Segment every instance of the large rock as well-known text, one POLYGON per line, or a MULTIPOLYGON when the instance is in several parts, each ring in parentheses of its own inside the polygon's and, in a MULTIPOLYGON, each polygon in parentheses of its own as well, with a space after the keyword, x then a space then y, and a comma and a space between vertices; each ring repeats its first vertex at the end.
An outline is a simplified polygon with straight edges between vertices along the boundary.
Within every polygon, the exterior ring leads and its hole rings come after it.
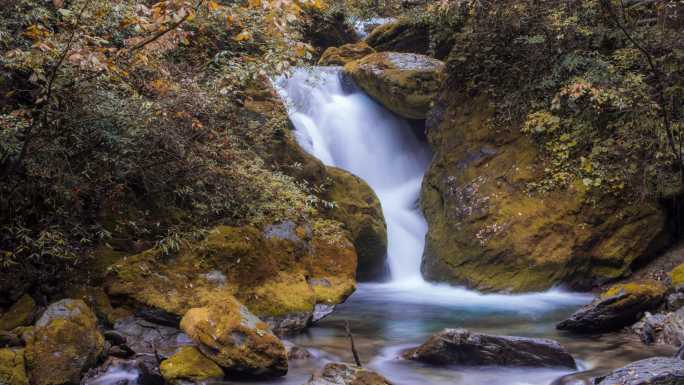
POLYGON ((684 306, 675 312, 652 314, 648 313, 636 324, 632 328, 637 335, 639 335, 642 341, 647 344, 653 343, 664 344, 669 344, 678 347, 684 345, 684 306))
POLYGON ((7 385, 28 385, 29 383, 25 368, 24 351, 23 349, 13 349, 5 348, 0 350, 0 384, 7 385))
POLYGON ((8 311, 0 316, 0 330, 10 331, 18 327, 30 325, 33 321, 37 311, 37 307, 33 298, 25 294, 14 304, 8 309, 8 311))
POLYGON ((357 279, 362 280, 378 279, 386 269, 387 259, 387 232, 380 201, 372 189, 361 179, 343 170, 329 166, 326 172, 332 183, 325 197, 331 201, 337 205, 327 212, 330 217, 344 224, 346 229, 350 232, 358 257, 357 279))
POLYGON ((421 54, 428 54, 430 47, 430 33, 428 24, 421 21, 417 22, 409 19, 402 19, 380 25, 372 30, 370 34, 366 37, 365 42, 376 50, 381 51, 401 52, 421 54))
POLYGON ((618 369, 607 376, 594 379, 594 383, 598 385, 679 385, 684 384, 684 361, 680 359, 661 357, 654 357, 634 362, 622 368, 618 369))
POLYGON ((352 61, 360 59, 368 55, 377 52, 365 42, 359 42, 357 43, 346 44, 339 47, 331 47, 325 50, 317 64, 320 66, 343 66, 352 61))
POLYGON ((638 258, 650 255, 665 244, 666 214, 654 202, 646 201, 635 204, 611 194, 596 196, 580 180, 545 193, 529 188, 545 179, 545 166, 537 145, 516 126, 499 127, 489 124, 496 111, 488 97, 463 95, 452 89, 444 91, 427 121, 428 138, 435 152, 432 163, 424 179, 421 202, 429 227, 423 259, 422 270, 426 279, 462 284, 485 291, 502 290, 515 292, 544 290, 561 283, 576 289, 586 289, 629 275, 633 264, 638 258))
POLYGON ((197 382, 215 379, 221 379, 224 375, 223 371, 216 363, 209 359, 194 347, 184 347, 168 359, 162 362, 160 366, 160 370, 163 377, 168 383, 174 383, 177 381, 190 381, 197 382))
POLYGON ((249 312, 246 308, 235 300, 227 301, 199 308, 190 309, 181 320, 181 328, 192 338, 199 343, 201 352, 228 372, 246 375, 263 376, 284 376, 288 369, 286 350, 283 344, 269 329, 268 325, 249 312))
POLYGON ((312 224, 287 222, 267 226, 262 230, 252 227, 217 227, 202 241, 189 246, 173 256, 165 256, 161 250, 154 249, 126 258, 112 267, 108 283, 109 294, 129 297, 142 304, 182 316, 190 309, 230 301, 234 296, 260 317, 284 318, 296 314, 311 318, 317 304, 333 305, 342 302, 354 291, 357 260, 354 245, 348 240, 348 234, 337 221, 319 220, 312 224))
POLYGON ((603 332, 617 330, 637 322, 644 312, 653 309, 663 301, 667 288, 661 283, 657 281, 641 281, 615 285, 601 294, 596 300, 578 310, 567 319, 557 324, 557 329, 580 333, 603 332))
POLYGON ((411 119, 425 119, 434 98, 441 84, 444 65, 441 61, 426 56, 407 53, 383 52, 367 56, 362 59, 348 63, 344 68, 345 72, 368 94, 387 108, 399 115, 411 119))
POLYGON ((25 353, 30 378, 32 385, 47 385, 78 384, 82 374, 95 365, 104 348, 104 339, 97 328, 97 319, 89 307, 81 300, 64 299, 50 305, 36 323, 34 333, 27 345, 25 353))
POLYGON ((408 359, 435 365, 482 365, 548 367, 559 367, 576 368, 575 362, 571 355, 556 341, 545 339, 490 335, 471 332, 463 329, 446 329, 433 335, 422 345, 403 354, 408 359))
POLYGON ((331 363, 326 365, 321 374, 312 377, 305 385, 391 385, 393 384, 382 376, 374 372, 362 368, 347 364, 341 363, 331 363))

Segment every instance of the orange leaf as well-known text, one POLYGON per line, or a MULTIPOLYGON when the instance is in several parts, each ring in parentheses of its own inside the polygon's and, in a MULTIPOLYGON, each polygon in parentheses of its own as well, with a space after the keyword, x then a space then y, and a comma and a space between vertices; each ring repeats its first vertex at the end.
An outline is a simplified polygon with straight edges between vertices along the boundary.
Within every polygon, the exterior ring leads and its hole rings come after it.
POLYGON ((208 9, 211 11, 215 11, 219 9, 220 7, 220 6, 216 1, 210 0, 208 3, 208 9))

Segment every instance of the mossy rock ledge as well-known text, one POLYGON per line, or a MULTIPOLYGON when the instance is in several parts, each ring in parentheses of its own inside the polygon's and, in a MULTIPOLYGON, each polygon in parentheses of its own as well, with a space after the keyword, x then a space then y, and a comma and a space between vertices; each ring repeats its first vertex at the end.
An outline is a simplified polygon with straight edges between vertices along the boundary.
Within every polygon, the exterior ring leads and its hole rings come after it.
POLYGON ((614 285, 606 290, 594 301, 578 310, 567 319, 557 324, 557 329, 578 333, 590 333, 614 331, 635 323, 644 312, 656 309, 663 301, 667 292, 667 287, 659 281, 648 280, 614 285))
POLYGON ((444 65, 441 61, 422 55, 407 53, 385 52, 379 52, 349 63, 344 68, 345 73, 351 77, 361 89, 385 107, 400 116, 410 119, 425 119, 441 83, 444 65))
POLYGON ((268 226, 263 229, 247 226, 240 227, 220 226, 210 231, 204 240, 188 245, 172 255, 166 255, 158 248, 125 258, 113 266, 107 279, 107 290, 110 295, 128 298, 138 303, 182 317, 190 309, 230 302, 236 298, 252 312, 278 329, 282 320, 287 320, 286 330, 277 330, 283 334, 300 331, 310 323, 316 305, 333 306, 343 301, 354 291, 357 257, 354 246, 348 237, 348 232, 337 222, 329 220, 318 220, 311 223, 298 224, 288 221, 268 226))
POLYGON ((530 186, 543 180, 545 166, 536 144, 516 127, 496 127, 489 123, 494 113, 494 104, 484 96, 460 95, 457 90, 444 90, 427 120, 428 138, 435 154, 424 180, 421 196, 421 203, 429 227, 422 265, 424 276, 431 281, 445 281, 487 291, 506 291, 517 292, 545 290, 561 283, 575 289, 587 289, 630 275, 633 261, 652 254, 667 245, 666 215, 656 203, 636 202, 606 194, 593 194, 580 180, 548 192, 533 190, 530 186))
POLYGON ((366 37, 365 42, 376 50, 379 51, 400 52, 422 54, 427 54, 430 49, 430 27, 427 23, 414 21, 407 19, 401 19, 380 25, 373 29, 370 34, 366 37))

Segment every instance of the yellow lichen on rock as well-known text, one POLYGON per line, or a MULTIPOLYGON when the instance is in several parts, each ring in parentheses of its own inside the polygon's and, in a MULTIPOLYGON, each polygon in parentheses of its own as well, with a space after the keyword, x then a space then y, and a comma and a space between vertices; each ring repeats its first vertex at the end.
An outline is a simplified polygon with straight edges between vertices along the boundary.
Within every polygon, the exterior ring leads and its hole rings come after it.
POLYGON ((199 381, 222 378, 224 374, 222 369, 214 362, 202 354, 197 348, 190 346, 183 346, 176 353, 160 364, 160 371, 163 377, 167 382, 172 383, 177 380, 182 380, 199 381))
POLYGON ((287 355, 285 347, 279 339, 269 330, 268 325, 249 312, 243 305, 234 300, 218 303, 203 307, 190 309, 181 320, 181 329, 200 344, 200 350, 209 358, 227 371, 245 374, 256 375, 282 376, 287 373, 287 355))
POLYGON ((431 120, 442 123, 428 129, 429 139, 435 151, 434 160, 425 177, 421 202, 429 227, 422 268, 427 279, 459 283, 483 290, 533 291, 547 289, 561 282, 577 288, 586 288, 628 275, 632 262, 657 246, 664 231, 665 215, 656 204, 646 203, 634 205, 608 197, 592 196, 582 182, 572 183, 566 187, 544 192, 536 191, 529 187, 543 178, 545 167, 537 146, 516 127, 504 128, 489 124, 494 111, 486 97, 472 98, 448 94, 449 100, 434 110, 440 116, 431 120))
POLYGON ((632 296, 657 299, 663 297, 667 291, 667 287, 661 282, 653 280, 643 280, 639 281, 617 284, 612 286, 600 295, 601 299, 605 299, 619 295, 628 295, 632 296))
POLYGON ((318 66, 343 66, 352 61, 360 59, 368 55, 377 52, 365 42, 359 42, 357 43, 352 43, 343 45, 339 47, 331 47, 325 50, 318 62, 318 66))
POLYGON ((36 308, 36 304, 32 297, 26 294, 24 294, 8 311, 0 316, 0 330, 9 331, 17 327, 30 325, 35 317, 36 308))
POLYGON ((97 319, 88 306, 81 300, 65 299, 52 304, 48 307, 36 324, 34 333, 27 345, 25 353, 29 375, 33 385, 55 385, 79 383, 81 374, 93 366, 104 349, 104 339, 97 328, 97 319))
POLYGON ((676 286, 680 285, 684 285, 684 264, 680 264, 680 265, 676 267, 671 271, 670 276, 672 284, 676 286))
POLYGON ((270 317, 300 312, 312 312, 315 304, 319 301, 313 280, 331 277, 337 278, 330 281, 337 294, 320 300, 329 303, 336 300, 340 302, 353 291, 357 259, 356 252, 345 231, 338 222, 327 220, 317 220, 311 226, 307 224, 298 225, 293 222, 286 222, 269 226, 262 230, 249 226, 238 227, 220 226, 211 231, 205 240, 186 247, 174 256, 164 256, 160 250, 152 249, 137 255, 127 257, 112 267, 107 286, 109 294, 129 297, 138 302, 182 316, 190 309, 230 301, 234 296, 259 316, 270 317))
POLYGON ((24 351, 23 349, 15 349, 5 348, 0 350, 0 384, 7 385, 28 385, 29 383, 25 368, 24 351))

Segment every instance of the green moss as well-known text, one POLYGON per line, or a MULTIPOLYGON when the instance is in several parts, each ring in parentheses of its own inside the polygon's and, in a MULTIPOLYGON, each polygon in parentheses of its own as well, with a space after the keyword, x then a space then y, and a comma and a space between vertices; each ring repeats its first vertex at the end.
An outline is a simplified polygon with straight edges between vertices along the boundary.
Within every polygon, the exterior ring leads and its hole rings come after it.
POLYGON ((28 385, 29 383, 25 368, 24 351, 23 349, 11 349, 8 348, 4 349, 0 349, 0 384, 7 385, 28 385))
POLYGON ((35 318, 36 306, 35 302, 31 296, 25 294, 4 314, 0 318, 0 330, 4 330, 9 331, 17 327, 26 326, 32 323, 34 316, 35 318))
POLYGON ((222 378, 224 374, 222 369, 215 363, 205 356, 193 346, 183 346, 176 353, 161 363, 160 368, 161 373, 165 380, 171 383, 176 380, 182 380, 199 381, 222 378))

